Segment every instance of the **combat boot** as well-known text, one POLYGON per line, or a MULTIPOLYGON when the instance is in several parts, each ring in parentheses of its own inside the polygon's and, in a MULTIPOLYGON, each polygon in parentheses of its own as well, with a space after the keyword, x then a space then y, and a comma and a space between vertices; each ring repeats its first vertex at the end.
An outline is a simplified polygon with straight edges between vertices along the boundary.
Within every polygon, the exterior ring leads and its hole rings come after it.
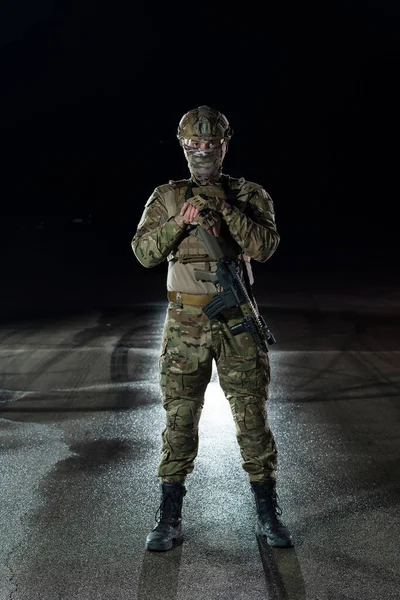
POLYGON ((157 524, 148 535, 146 541, 146 549, 153 551, 166 551, 179 544, 183 541, 181 519, 181 515, 183 498, 186 494, 186 490, 185 486, 178 482, 162 482, 160 487, 162 495, 161 503, 156 515, 157 524))
POLYGON ((273 479, 259 482, 250 482, 254 494, 258 516, 258 521, 256 527, 256 533, 260 536, 265 537, 269 545, 275 547, 293 547, 293 541, 290 531, 280 518, 282 511, 278 504, 278 497, 276 491, 276 483, 273 479))

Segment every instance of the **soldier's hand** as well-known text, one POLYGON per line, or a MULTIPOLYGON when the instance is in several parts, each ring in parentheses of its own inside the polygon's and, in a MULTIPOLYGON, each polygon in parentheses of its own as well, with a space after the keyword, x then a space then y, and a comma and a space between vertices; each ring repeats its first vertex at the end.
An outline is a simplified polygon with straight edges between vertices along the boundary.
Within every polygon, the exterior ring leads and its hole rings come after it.
POLYGON ((209 209, 218 213, 224 216, 228 215, 232 209, 231 205, 222 198, 216 197, 209 197, 202 195, 196 195, 188 199, 188 202, 198 209, 200 215, 204 209, 209 209))
POLYGON ((211 235, 218 237, 220 231, 221 223, 221 218, 219 214, 213 210, 209 210, 204 214, 200 213, 197 219, 198 224, 204 228, 211 235))
POLYGON ((189 203, 190 202, 185 202, 181 209, 180 214, 183 218, 185 223, 191 223, 197 219, 198 213, 199 212, 197 208, 189 203))
POLYGON ((194 209, 194 213, 190 212, 189 214, 195 214, 196 216, 194 220, 201 226, 211 235, 218 236, 220 231, 221 219, 214 206, 213 199, 200 195, 196 195, 188 199, 187 203, 185 201, 184 207, 188 204, 194 209))
POLYGON ((189 201, 185 202, 179 214, 183 217, 185 223, 196 223, 205 229, 211 235, 218 236, 219 234, 221 223, 220 215, 214 211, 206 207, 199 211, 191 202, 191 198, 189 201))

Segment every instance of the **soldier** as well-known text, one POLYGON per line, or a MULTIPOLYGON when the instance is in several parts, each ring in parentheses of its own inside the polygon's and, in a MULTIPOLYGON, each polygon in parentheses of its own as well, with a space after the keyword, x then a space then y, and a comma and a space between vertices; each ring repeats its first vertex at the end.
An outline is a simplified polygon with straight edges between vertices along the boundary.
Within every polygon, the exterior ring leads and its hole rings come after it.
POLYGON ((205 391, 211 377, 213 358, 216 364, 220 385, 231 407, 244 469, 248 474, 258 513, 256 530, 273 547, 293 547, 292 535, 282 521, 276 491, 277 448, 267 420, 266 408, 270 371, 267 351, 256 344, 247 332, 232 336, 229 329, 244 318, 237 307, 226 309, 218 318, 208 319, 201 309, 218 291, 218 284, 196 279, 196 269, 216 271, 216 262, 193 233, 197 225, 216 237, 226 256, 236 259, 240 275, 250 294, 253 281, 250 259, 263 262, 270 258, 279 244, 272 199, 261 185, 222 174, 222 165, 232 133, 227 118, 217 110, 203 105, 186 113, 179 123, 177 136, 184 152, 191 175, 189 179, 174 181, 156 188, 148 200, 132 243, 133 252, 142 265, 149 268, 168 260, 167 288, 168 304, 159 362, 160 383, 166 423, 162 433, 161 460, 158 469, 162 498, 156 525, 146 538, 147 550, 165 551, 182 542, 182 502, 186 494, 185 479, 193 470, 198 448, 198 426, 203 406, 205 391))

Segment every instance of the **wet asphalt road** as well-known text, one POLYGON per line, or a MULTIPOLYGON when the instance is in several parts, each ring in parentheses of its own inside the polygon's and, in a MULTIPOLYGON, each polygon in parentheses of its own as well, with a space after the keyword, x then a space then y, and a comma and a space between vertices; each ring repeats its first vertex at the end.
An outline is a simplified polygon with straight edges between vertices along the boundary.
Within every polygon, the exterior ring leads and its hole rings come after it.
POLYGON ((200 450, 194 471, 188 478, 183 510, 185 543, 169 553, 151 554, 144 549, 145 536, 152 527, 159 502, 157 467, 164 416, 158 393, 157 360, 166 301, 98 309, 90 308, 35 316, 11 315, 0 323, 0 393, 1 493, 0 600, 84 600, 88 599, 239 600, 357 600, 398 599, 400 595, 400 482, 400 292, 393 287, 358 289, 284 292, 278 284, 262 311, 279 342, 271 348, 272 378, 268 414, 279 448, 278 489, 285 522, 291 527, 296 548, 273 551, 254 535, 255 509, 235 438, 234 425, 215 373, 207 390, 205 407, 200 424, 200 450))

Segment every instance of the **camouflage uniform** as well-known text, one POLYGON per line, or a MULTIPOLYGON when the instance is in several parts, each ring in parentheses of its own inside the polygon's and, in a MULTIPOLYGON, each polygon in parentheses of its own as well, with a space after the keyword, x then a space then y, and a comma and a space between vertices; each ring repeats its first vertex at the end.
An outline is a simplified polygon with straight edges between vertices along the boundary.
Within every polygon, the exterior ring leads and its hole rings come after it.
MULTIPOLYGON (((165 322, 159 366, 163 405, 166 411, 166 425, 162 435, 162 455, 157 475, 166 481, 183 483, 187 474, 192 471, 198 448, 198 425, 204 401, 204 393, 210 380, 213 358, 216 363, 221 387, 231 407, 244 468, 252 482, 274 479, 277 460, 277 449, 267 421, 266 404, 270 374, 268 354, 254 343, 251 335, 245 332, 233 337, 227 329, 242 320, 241 311, 235 308, 226 310, 221 318, 209 320, 202 312, 202 307, 216 292, 215 283, 195 280, 194 269, 215 271, 216 263, 196 237, 186 233, 174 219, 183 205, 190 180, 181 180, 157 187, 149 198, 132 243, 132 249, 142 265, 152 267, 167 259, 168 263, 167 287, 169 303, 165 322)), ((265 262, 275 251, 279 242, 272 199, 260 185, 222 174, 219 182, 193 188, 192 194, 205 193, 210 199, 226 198, 226 188, 235 193, 236 199, 230 213, 223 215, 220 234, 218 240, 223 243, 227 254, 238 259, 238 264, 247 269, 248 279, 253 283, 250 259, 265 262)))

